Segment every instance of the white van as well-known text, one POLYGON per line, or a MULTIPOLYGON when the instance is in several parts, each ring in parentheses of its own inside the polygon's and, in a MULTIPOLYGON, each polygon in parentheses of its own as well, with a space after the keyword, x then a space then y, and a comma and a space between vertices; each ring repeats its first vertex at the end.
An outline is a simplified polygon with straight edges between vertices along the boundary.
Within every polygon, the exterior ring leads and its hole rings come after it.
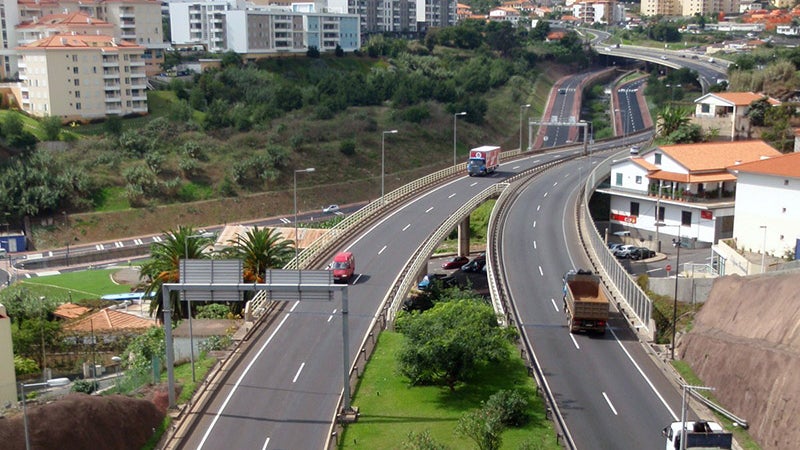
POLYGON ((638 155, 640 150, 640 146, 636 145, 635 145, 630 148, 630 154, 633 155, 638 155))

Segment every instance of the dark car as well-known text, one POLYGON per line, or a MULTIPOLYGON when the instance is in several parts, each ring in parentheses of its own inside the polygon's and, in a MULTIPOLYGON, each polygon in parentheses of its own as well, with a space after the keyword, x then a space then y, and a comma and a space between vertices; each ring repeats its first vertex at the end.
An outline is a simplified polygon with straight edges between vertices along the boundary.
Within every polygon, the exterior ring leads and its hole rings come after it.
POLYGON ((456 256, 449 259, 442 263, 441 267, 444 269, 454 269, 459 268, 468 262, 470 262, 468 258, 464 256, 456 256))
POLYGON ((631 250, 629 254, 629 258, 636 260, 646 259, 654 257, 656 253, 648 248, 644 247, 638 247, 631 250))
POLYGON ((485 255, 479 255, 467 263, 461 266, 461 270, 465 272, 478 272, 482 271, 486 263, 486 259, 485 255))

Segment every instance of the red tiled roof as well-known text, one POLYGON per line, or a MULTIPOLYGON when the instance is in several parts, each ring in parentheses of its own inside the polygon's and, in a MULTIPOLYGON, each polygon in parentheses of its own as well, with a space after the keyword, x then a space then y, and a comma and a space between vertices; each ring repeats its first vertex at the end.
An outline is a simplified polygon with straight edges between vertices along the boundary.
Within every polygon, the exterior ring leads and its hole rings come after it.
POLYGON ((736 165, 728 167, 728 170, 742 172, 770 175, 785 177, 800 178, 800 153, 791 153, 772 158, 736 165))
POLYGON ((102 49, 105 51, 109 51, 121 49, 143 49, 143 47, 131 42, 120 40, 108 35, 82 35, 58 34, 53 36, 47 37, 21 47, 21 49, 33 49, 37 48, 48 49, 102 49))
POLYGON ((33 28, 59 25, 66 26, 88 26, 86 25, 101 27, 114 27, 109 23, 79 12, 74 12, 67 14, 53 14, 47 15, 35 21, 27 21, 18 25, 17 28, 33 28))
POLYGON ((73 303, 65 303, 58 306, 54 312, 55 316, 65 319, 74 319, 81 316, 90 311, 90 309, 73 303))
POLYGON ((773 105, 779 105, 781 102, 766 95, 758 93, 748 92, 721 92, 710 94, 712 95, 730 102, 737 106, 746 106, 763 98, 767 97, 769 103, 773 105))
POLYGON ((89 332, 93 330, 95 333, 107 331, 130 330, 137 330, 149 328, 155 326, 155 320, 145 319, 135 315, 115 310, 105 309, 77 321, 68 324, 63 327, 66 331, 81 332, 89 332))
POLYGON ((690 172, 698 172, 721 171, 737 163, 743 163, 760 160, 764 157, 773 157, 778 156, 782 154, 761 140, 750 140, 748 141, 722 142, 715 142, 692 144, 668 145, 659 147, 662 152, 679 163, 690 172))

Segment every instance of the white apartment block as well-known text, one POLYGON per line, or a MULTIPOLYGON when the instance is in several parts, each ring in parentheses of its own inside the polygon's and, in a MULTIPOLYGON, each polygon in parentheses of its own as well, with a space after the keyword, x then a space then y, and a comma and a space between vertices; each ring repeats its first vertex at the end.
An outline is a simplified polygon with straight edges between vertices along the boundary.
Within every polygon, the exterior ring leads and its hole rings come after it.
POLYGON ((664 16, 680 16, 682 13, 682 7, 679 0, 641 0, 640 7, 641 15, 650 17, 659 15, 664 16))
POLYGON ((489 15, 489 20, 496 22, 509 22, 516 27, 519 21, 520 17, 520 12, 514 8, 508 7, 498 7, 490 10, 489 15))
POLYGON ((642 0, 641 5, 641 11, 642 15, 647 16, 664 15, 662 16, 693 16, 696 14, 715 15, 721 12, 728 14, 738 14, 740 10, 740 0, 642 0))
MULTIPOLYGON (((359 15, 361 19, 361 31, 362 35, 389 33, 409 35, 415 35, 418 31, 418 10, 421 4, 425 4, 432 0, 328 0, 328 9, 359 15)), ((453 15, 455 18, 455 8, 453 15)))
POLYGON ((145 62, 142 57, 144 47, 106 35, 54 35, 19 48, 20 59, 19 66, 20 77, 22 81, 21 96, 17 101, 25 112, 36 117, 55 116, 66 120, 83 120, 114 115, 145 114, 147 109, 145 62))
POLYGON ((177 46, 192 46, 201 45, 210 51, 222 51, 226 48, 225 35, 225 12, 231 10, 244 10, 244 5, 239 6, 235 0, 229 1, 225 0, 193 1, 175 1, 169 3, 170 26, 173 44, 177 46))
POLYGON ((580 19, 585 23, 603 23, 607 24, 611 19, 611 14, 612 10, 611 3, 607 2, 577 2, 572 5, 572 15, 580 19))

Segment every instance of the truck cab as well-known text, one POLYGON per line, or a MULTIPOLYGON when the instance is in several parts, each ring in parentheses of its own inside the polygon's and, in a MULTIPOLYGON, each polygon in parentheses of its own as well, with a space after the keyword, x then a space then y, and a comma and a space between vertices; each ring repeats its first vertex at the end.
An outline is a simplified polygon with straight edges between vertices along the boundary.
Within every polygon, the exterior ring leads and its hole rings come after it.
POLYGON ((348 283, 353 277, 355 269, 355 259, 353 253, 349 252, 341 252, 336 255, 330 267, 333 272, 334 283, 348 283))
POLYGON ((714 422, 700 421, 694 422, 688 420, 685 424, 685 432, 686 442, 684 446, 681 446, 682 433, 682 422, 673 422, 662 430, 662 434, 666 439, 666 450, 679 450, 684 449, 688 450, 701 449, 708 450, 712 449, 717 450, 730 450, 732 447, 732 434, 726 431, 718 424, 714 422))

